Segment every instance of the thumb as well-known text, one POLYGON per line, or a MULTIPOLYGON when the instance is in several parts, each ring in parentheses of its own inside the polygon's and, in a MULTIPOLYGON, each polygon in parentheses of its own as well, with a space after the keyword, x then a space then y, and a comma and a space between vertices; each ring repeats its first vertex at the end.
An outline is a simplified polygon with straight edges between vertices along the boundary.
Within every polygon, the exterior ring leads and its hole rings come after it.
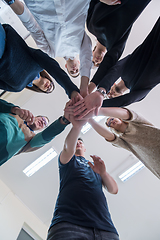
POLYGON ((92 170, 93 170, 94 166, 89 160, 88 163, 92 170))

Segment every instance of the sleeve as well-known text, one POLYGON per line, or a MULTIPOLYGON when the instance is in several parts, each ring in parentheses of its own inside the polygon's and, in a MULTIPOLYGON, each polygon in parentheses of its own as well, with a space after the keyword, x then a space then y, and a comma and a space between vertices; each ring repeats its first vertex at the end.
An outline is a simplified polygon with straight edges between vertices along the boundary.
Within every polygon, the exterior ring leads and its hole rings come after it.
POLYGON ((103 86, 106 90, 106 92, 108 92, 113 84, 117 81, 119 77, 121 77, 125 64, 127 61, 129 57, 129 54, 128 56, 119 61, 111 68, 109 70, 105 76, 103 78, 99 84, 98 87, 102 87, 103 86))
POLYGON ((41 68, 46 70, 55 80, 55 81, 65 89, 66 93, 69 97, 70 98, 72 92, 75 91, 80 92, 76 85, 71 81, 69 77, 66 73, 59 65, 57 61, 50 57, 46 54, 40 50, 34 50, 33 53, 33 57, 38 64, 39 64, 41 68))
POLYGON ((19 153, 25 152, 29 152, 34 151, 42 147, 46 144, 50 142, 52 140, 59 134, 64 130, 67 125, 62 124, 60 123, 60 119, 58 119, 55 121, 48 127, 43 131, 35 135, 24 147, 19 153))
POLYGON ((124 109, 126 109, 130 112, 131 118, 128 120, 127 121, 122 119, 123 121, 128 122, 134 122, 139 124, 143 124, 153 126, 155 126, 147 120, 142 116, 138 114, 132 110, 131 110, 127 108, 124 109))
POLYGON ((11 113, 11 112, 12 107, 20 107, 18 106, 17 106, 11 103, 8 103, 7 101, 0 99, 0 112, 3 113, 11 113))
POLYGON ((39 48, 51 56, 54 57, 54 52, 51 52, 51 49, 47 40, 44 34, 44 33, 39 25, 32 14, 26 6, 24 3, 24 11, 21 15, 17 15, 22 22, 23 24, 26 28, 31 34, 31 35, 35 41, 38 47, 39 48))
POLYGON ((82 42, 80 52, 80 73, 81 77, 84 76, 88 77, 89 78, 90 78, 90 74, 92 66, 92 45, 90 37, 85 33, 87 32, 84 32, 84 36, 82 42))
POLYGON ((129 93, 122 95, 121 96, 110 99, 107 99, 103 101, 102 107, 123 107, 131 104, 132 103, 140 101, 144 98, 145 98, 148 93, 149 93, 150 89, 144 89, 142 90, 132 91, 129 93))
MULTIPOLYGON (((126 42, 127 39, 130 32, 131 26, 129 29, 123 37, 110 49, 109 49, 105 55, 105 56, 99 67, 92 80, 96 85, 96 86, 99 85, 104 76, 107 74, 111 67, 113 67, 121 56, 123 52, 126 42)), ((101 87, 104 87, 105 89, 105 81, 103 81, 101 85, 101 87)))

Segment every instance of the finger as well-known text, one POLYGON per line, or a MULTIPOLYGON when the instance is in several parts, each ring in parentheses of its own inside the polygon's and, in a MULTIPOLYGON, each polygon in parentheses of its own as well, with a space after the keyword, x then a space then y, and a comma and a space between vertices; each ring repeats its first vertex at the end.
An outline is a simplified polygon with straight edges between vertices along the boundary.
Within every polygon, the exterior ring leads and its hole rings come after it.
POLYGON ((78 115, 77 115, 75 119, 78 120, 79 120, 86 116, 89 112, 90 111, 86 109, 84 112, 78 115))
POLYGON ((82 100, 78 101, 74 104, 74 106, 78 106, 85 102, 83 98, 82 100))
POLYGON ((77 110, 74 109, 73 111, 75 116, 80 114, 84 112, 86 110, 86 106, 83 106, 83 107, 77 110))
POLYGON ((88 164, 91 168, 93 171, 94 166, 89 160, 88 163, 88 164))

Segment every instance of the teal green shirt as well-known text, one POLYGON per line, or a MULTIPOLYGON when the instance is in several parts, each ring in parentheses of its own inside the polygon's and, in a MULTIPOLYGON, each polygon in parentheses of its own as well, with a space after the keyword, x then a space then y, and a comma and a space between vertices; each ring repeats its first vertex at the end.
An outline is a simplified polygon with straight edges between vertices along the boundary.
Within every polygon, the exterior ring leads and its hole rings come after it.
POLYGON ((18 153, 30 151, 33 151, 43 146, 49 142, 57 135, 63 131, 67 125, 61 124, 59 119, 55 121, 48 127, 44 130, 33 137, 29 142, 25 141, 25 136, 21 129, 18 125, 17 119, 13 116, 8 113, 11 113, 11 108, 16 106, 1 99, 0 100, 0 165, 2 165, 3 164, 13 156, 18 153))

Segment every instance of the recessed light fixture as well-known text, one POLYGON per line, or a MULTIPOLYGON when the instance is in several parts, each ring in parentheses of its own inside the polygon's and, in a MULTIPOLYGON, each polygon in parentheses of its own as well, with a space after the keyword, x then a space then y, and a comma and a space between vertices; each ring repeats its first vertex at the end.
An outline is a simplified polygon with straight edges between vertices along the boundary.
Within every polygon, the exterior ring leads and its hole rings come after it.
POLYGON ((50 161, 55 157, 57 156, 57 155, 56 151, 52 148, 49 149, 49 150, 42 155, 27 167, 22 171, 29 177, 31 176, 36 172, 50 161))
MULTIPOLYGON (((82 127, 81 132, 84 134, 89 131, 92 127, 88 122, 82 127)), ((105 118, 105 116, 96 116, 92 118, 97 122, 98 122, 105 118)))
POLYGON ((122 179, 120 180, 124 182, 126 181, 133 176, 142 169, 144 168, 144 164, 140 161, 138 162, 131 167, 119 176, 119 178, 122 179))

